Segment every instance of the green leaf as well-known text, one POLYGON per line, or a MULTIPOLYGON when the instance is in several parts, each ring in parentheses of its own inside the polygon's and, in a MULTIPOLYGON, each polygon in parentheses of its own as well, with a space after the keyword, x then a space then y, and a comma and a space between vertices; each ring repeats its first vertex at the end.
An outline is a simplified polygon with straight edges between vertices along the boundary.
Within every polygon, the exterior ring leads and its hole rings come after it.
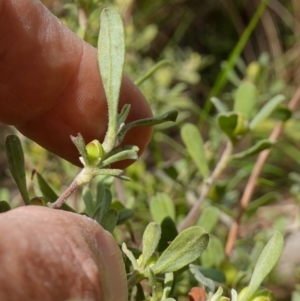
POLYGON ((136 86, 138 86, 140 85, 146 80, 150 77, 160 68, 167 65, 171 65, 171 62, 168 60, 162 60, 158 62, 149 70, 140 78, 134 82, 136 86))
POLYGON ((38 183, 39 187, 46 202, 55 202, 58 198, 58 196, 50 186, 47 182, 42 176, 40 173, 36 172, 38 183))
POLYGON ((124 223, 131 218, 134 214, 133 210, 126 208, 125 208, 120 211, 119 210, 117 225, 123 224, 124 223))
POLYGON ((161 234, 161 238, 158 245, 157 250, 158 252, 162 252, 168 247, 170 242, 174 240, 178 234, 176 226, 173 220, 168 216, 166 217, 165 217, 161 223, 161 228, 162 232, 161 234))
POLYGON ((157 282, 156 277, 152 269, 150 268, 148 268, 148 277, 150 285, 152 289, 152 294, 153 300, 157 300, 157 282))
POLYGON ((216 282, 223 283, 227 282, 226 281, 226 277, 223 271, 219 269, 213 268, 204 268, 203 266, 195 265, 197 268, 202 274, 204 276, 216 282))
POLYGON ((281 95, 278 95, 274 97, 269 101, 268 101, 256 115, 252 120, 249 125, 249 128, 252 130, 256 128, 258 124, 259 124, 270 116, 272 113, 278 106, 281 103, 285 100, 285 96, 281 95))
POLYGON ((214 292, 215 290, 215 282, 210 279, 205 277, 201 272, 196 265, 190 264, 189 267, 191 272, 199 283, 200 283, 211 292, 214 292))
POLYGON ((102 182, 98 182, 97 185, 97 193, 96 204, 96 208, 92 216, 92 218, 96 219, 100 224, 102 223, 102 219, 105 213, 109 210, 111 203, 112 199, 112 195, 110 189, 103 184, 102 182))
POLYGON ((146 266, 147 262, 152 255, 155 251, 161 237, 161 228, 159 224, 152 222, 150 223, 149 223, 144 232, 143 236, 142 245, 143 243, 142 260, 141 267, 143 270, 146 266))
POLYGON ((125 58, 125 39, 123 23, 120 15, 112 8, 106 8, 102 10, 100 18, 100 29, 98 41, 98 59, 102 81, 108 105, 108 115, 109 113, 108 129, 103 143, 103 147, 106 153, 110 152, 114 148, 118 132, 118 127, 117 129, 118 121, 117 119, 118 115, 118 106, 120 90, 123 74, 123 70, 125 58))
POLYGON ((234 111, 242 113, 245 117, 248 120, 251 116, 256 102, 257 94, 256 88, 255 86, 252 82, 248 81, 245 81, 241 83, 236 92, 234 103, 234 111))
POLYGON ((17 185, 25 204, 29 206, 29 197, 27 189, 26 181, 25 166, 24 159, 24 155, 20 139, 15 135, 8 135, 6 138, 6 142, 5 144, 8 163, 9 168, 12 175, 17 185))
POLYGON ((208 244, 207 248, 203 254, 202 253, 201 260, 202 266, 206 268, 217 267, 222 263, 225 258, 224 247, 222 241, 218 237, 214 236, 210 236, 209 244, 208 244))
POLYGON ((186 147, 189 154, 193 160, 196 164, 200 172, 205 179, 209 177, 209 169, 205 154, 204 142, 200 134, 198 129, 195 125, 188 123, 181 128, 181 137, 186 147))
POLYGON ((174 204, 172 200, 168 194, 164 193, 157 193, 155 196, 151 197, 150 202, 150 212, 153 219, 156 223, 160 224, 163 220, 164 218, 168 216, 174 220, 175 218, 175 209, 174 204))
POLYGON ((237 136, 245 134, 248 130, 247 121, 244 116, 243 114, 234 112, 230 112, 226 113, 223 113, 219 114, 217 119, 220 129, 230 138, 236 138, 237 136))
POLYGON ((226 113, 227 111, 227 109, 220 99, 216 97, 211 97, 210 102, 211 100, 211 104, 212 102, 215 108, 216 108, 219 113, 226 113))
POLYGON ((95 205, 93 201, 93 197, 91 192, 89 188, 84 187, 82 194, 82 197, 86 207, 86 212, 89 217, 92 217, 95 209, 95 205))
POLYGON ((220 286, 219 285, 217 292, 211 297, 210 301, 219 301, 223 293, 223 288, 220 286))
POLYGON ((113 209, 109 209, 103 216, 101 220, 101 225, 103 228, 111 233, 112 233, 117 223, 118 218, 118 214, 117 210, 113 209))
POLYGON ((104 160, 100 166, 103 167, 111 164, 116 162, 128 159, 133 160, 137 160, 138 158, 138 153, 137 155, 138 150, 139 150, 137 146, 130 146, 131 149, 126 149, 128 150, 121 151, 121 149, 117 149, 120 151, 118 152, 104 160))
POLYGON ((230 157, 232 159, 240 159, 248 157, 254 155, 263 151, 263 150, 271 148, 274 144, 275 143, 267 139, 264 139, 257 142, 257 143, 244 151, 235 154, 230 157))
MULTIPOLYGON (((44 198, 46 203, 50 202, 51 203, 55 202, 58 198, 58 196, 48 183, 42 176, 40 173, 36 172, 38 183, 39 187, 44 198)), ((75 212, 77 213, 74 209, 65 203, 59 208, 65 211, 75 212)))
POLYGON ((90 161, 87 152, 84 139, 80 133, 78 133, 76 137, 72 136, 70 136, 72 141, 76 147, 79 152, 81 156, 80 159, 81 163, 85 166, 90 166, 90 161))
POLYGON ((219 211, 216 207, 210 206, 206 206, 208 207, 205 207, 197 223, 197 225, 203 228, 209 233, 212 231, 217 223, 219 215, 219 211))
POLYGON ((284 241, 282 234, 280 232, 276 231, 267 244, 259 257, 253 272, 248 288, 244 295, 238 301, 248 301, 255 293, 258 289, 264 279, 270 272, 273 268, 279 259, 283 249, 284 241))
POLYGON ((155 274, 162 273, 174 272, 180 269, 189 264, 198 258, 203 252, 206 248, 209 240, 209 236, 201 227, 195 226, 186 229, 179 234, 169 246, 161 255, 156 263, 151 267, 155 274))
POLYGON ((276 108, 272 115, 272 117, 276 119, 284 122, 290 119, 291 118, 293 113, 292 112, 287 106, 279 105, 280 106, 276 108))
POLYGON ((3 213, 8 211, 11 210, 11 207, 9 203, 5 201, 0 201, 0 213, 3 213))
POLYGON ((164 287, 161 300, 166 300, 170 299, 175 300, 171 298, 167 298, 169 295, 171 291, 173 285, 174 279, 174 274, 172 273, 166 273, 165 276, 164 283, 164 287))
POLYGON ((116 144, 118 145, 122 142, 124 138, 126 133, 131 129, 138 126, 151 126, 156 125, 170 121, 175 122, 177 118, 178 114, 178 110, 171 110, 159 116, 155 117, 142 119, 131 122, 127 124, 119 131, 118 135, 118 139, 116 144))

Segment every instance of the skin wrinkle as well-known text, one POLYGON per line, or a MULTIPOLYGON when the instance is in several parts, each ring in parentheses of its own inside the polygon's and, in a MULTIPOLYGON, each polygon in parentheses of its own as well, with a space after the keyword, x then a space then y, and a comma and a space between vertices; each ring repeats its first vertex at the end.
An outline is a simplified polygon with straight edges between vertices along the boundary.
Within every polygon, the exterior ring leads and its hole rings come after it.
MULTIPOLYGON (((102 250, 108 247, 108 252, 118 249, 111 236, 106 234, 98 224, 80 216, 45 208, 36 208, 36 205, 13 210, 14 212, 7 214, 1 214, 0 225, 15 223, 9 234, 0 233, 1 240, 5 246, 0 245, 0 300, 8 300, 3 298, 5 291, 17 293, 13 299, 7 299, 11 301, 27 300, 34 301, 40 301, 41 294, 45 294, 43 301, 62 300, 79 297, 94 301, 107 300, 102 298, 101 277, 106 270, 100 268, 104 261, 111 260, 101 257, 99 253, 94 246, 95 234, 95 228, 100 236, 102 250), (14 265, 16 259, 13 253, 4 252, 8 260, 2 256, 3 249, 8 243, 13 244, 20 254, 27 254, 27 259, 22 264, 14 265), (16 240, 16 235, 26 220, 27 230, 34 235, 35 239, 29 236, 16 240), (14 279, 14 283, 10 283, 9 287, 3 288, 3 276, 7 279, 14 279), (47 224, 52 223, 55 218, 55 224, 51 226, 52 234, 47 236, 47 224), (14 218, 15 210, 24 212, 18 221, 14 218), (27 285, 21 286, 24 290, 20 291, 20 285, 14 285, 25 281, 27 285), (69 216, 76 218, 70 228, 69 216), (35 216, 28 215, 30 209, 35 211, 35 216), (72 291, 72 295, 66 292, 66 287, 72 291), (47 210, 50 215, 39 214, 47 210), (31 290, 33 281, 35 284, 35 290, 31 290), (7 268, 12 271, 11 276, 7 268), (63 291, 63 296, 59 293, 63 291), (49 300, 48 295, 52 295, 49 300), (55 290, 52 289, 55 284, 55 290)), ((126 278, 118 276, 113 279, 118 283, 126 278)), ((113 284, 109 283, 105 284, 109 286, 113 284)), ((121 270, 117 273, 126 272, 121 270)))

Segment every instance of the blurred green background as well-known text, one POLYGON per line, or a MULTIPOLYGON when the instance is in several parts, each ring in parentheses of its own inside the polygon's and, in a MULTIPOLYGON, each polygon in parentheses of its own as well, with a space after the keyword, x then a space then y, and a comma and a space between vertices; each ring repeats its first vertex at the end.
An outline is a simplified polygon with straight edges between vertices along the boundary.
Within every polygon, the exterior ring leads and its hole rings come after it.
MULTIPOLYGON (((197 125, 205 141, 206 157, 211 167, 215 165, 224 146, 224 139, 215 122, 216 111, 209 101, 211 96, 217 96, 225 107, 232 108, 236 91, 243 80, 251 78, 257 89, 257 110, 268 100, 279 93, 285 95, 288 102, 299 87, 300 75, 300 0, 270 0, 252 33, 241 46, 243 34, 250 24, 261 1, 257 0, 120 0, 110 1, 88 0, 43 0, 44 4, 67 26, 85 40, 95 46, 98 38, 100 11, 106 6, 114 6, 121 14, 125 23, 127 51, 125 70, 133 81, 141 77, 159 61, 164 60, 169 61, 139 86, 156 115, 175 108, 179 111, 178 122, 174 125, 169 123, 155 128, 152 141, 142 158, 127 170, 127 175, 131 177, 131 182, 114 181, 113 196, 128 208, 134 209, 135 214, 129 226, 117 229, 115 235, 118 241, 131 241, 132 245, 138 246, 145 226, 148 222, 157 218, 153 212, 154 203, 158 200, 171 201, 174 206, 173 219, 178 223, 182 220, 200 193, 202 180, 196 165, 192 161, 180 137, 180 129, 187 121, 197 125), (222 70, 228 66, 233 50, 239 47, 241 52, 234 57, 234 66, 226 75, 224 82, 220 85, 222 70)), ((300 300, 300 289, 296 286, 300 281, 300 226, 299 213, 300 191, 300 110, 296 111, 286 124, 285 129, 263 169, 249 209, 242 220, 238 242, 231 258, 226 258, 224 248, 230 224, 238 212, 239 202, 256 158, 252 157, 232 162, 212 190, 202 209, 217 208, 218 215, 214 223, 209 222, 210 231, 214 236, 210 248, 200 263, 207 268, 219 269, 227 276, 226 287, 241 288, 245 285, 255 252, 259 252, 273 229, 277 229, 286 235, 286 247, 283 259, 264 285, 274 290, 277 300, 300 300)), ((59 194, 65 189, 80 169, 49 153, 25 138, 21 137, 26 156, 26 164, 29 180, 33 169, 41 173, 59 194)), ((15 132, 13 128, 0 124, 0 199, 12 199, 14 206, 23 203, 9 174, 4 149, 5 134, 15 132)), ((259 138, 268 138, 278 119, 269 117, 249 135, 245 136, 237 146, 237 150, 245 149, 259 138)), ((187 294, 189 287, 184 276, 176 289, 178 300, 188 300, 187 294)), ((68 202, 79 209, 83 209, 80 192, 76 192, 68 202)), ((34 178, 27 183, 35 195, 41 194, 34 178)))

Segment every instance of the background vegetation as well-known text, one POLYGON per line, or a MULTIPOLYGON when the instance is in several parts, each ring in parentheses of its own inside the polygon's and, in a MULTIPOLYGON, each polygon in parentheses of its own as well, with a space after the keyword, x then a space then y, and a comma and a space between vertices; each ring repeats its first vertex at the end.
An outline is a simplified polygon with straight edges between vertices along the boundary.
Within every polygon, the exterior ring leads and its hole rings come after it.
MULTIPOLYGON (((234 145, 233 153, 239 153, 254 145, 262 139, 275 138, 276 142, 265 163, 255 155, 227 162, 224 170, 214 178, 208 193, 200 201, 201 214, 196 223, 210 233, 210 243, 199 263, 208 275, 211 271, 216 281, 228 289, 232 287, 240 291, 248 282, 257 257, 275 229, 285 235, 285 248, 281 259, 275 270, 263 284, 273 291, 277 300, 300 300, 300 256, 298 251, 300 244, 299 204, 300 200, 300 113, 297 109, 299 95, 300 69, 300 2, 296 0, 270 0, 261 15, 256 15, 262 1, 239 0, 171 0, 144 1, 124 0, 107 1, 91 0, 43 0, 49 8, 64 23, 86 41, 96 46, 99 28, 99 15, 104 6, 114 6, 122 15, 126 31, 127 56, 125 70, 133 80, 138 80, 159 61, 166 60, 152 75, 140 84, 140 88, 148 100, 156 116, 174 108, 180 112, 176 125, 169 123, 156 127, 151 143, 143 157, 125 172, 133 180, 127 183, 115 179, 112 187, 113 199, 126 209, 130 219, 115 229, 114 234, 119 243, 125 242, 132 248, 139 249, 145 226, 152 221, 159 223, 168 215, 179 226, 192 207, 200 199, 205 187, 206 172, 214 171, 223 154, 229 139, 234 145), (247 119, 252 120, 269 100, 282 94, 286 98, 251 131, 227 134, 216 117, 220 111, 237 111, 239 96, 254 104, 245 113, 247 119), (182 128, 188 123, 195 124, 204 142, 204 154, 196 159, 190 149, 182 128), (251 178, 251 172, 258 167, 262 169, 260 173, 251 178), (251 83, 251 88, 241 92, 244 83, 251 83), (246 187, 253 188, 253 193, 248 193, 246 187), (206 160, 206 168, 198 159, 206 160), (214 102, 210 101, 211 97, 217 97, 214 102)), ((39 171, 58 194, 65 189, 78 172, 77 168, 45 151, 34 143, 21 136, 26 156, 26 168, 29 176, 32 170, 39 171)), ((0 152, 0 200, 11 199, 14 207, 23 203, 10 177, 4 152, 0 152)), ((173 295, 180 300, 187 300, 190 289, 198 283, 183 271, 178 274, 173 295)), ((77 192, 67 203, 82 211, 85 207, 82 201, 81 192, 77 192)), ((4 149, 4 137, 15 130, 1 124, 1 148, 4 149)), ((36 195, 42 195, 34 176, 28 187, 36 195)), ((96 183, 92 183, 90 189, 92 193, 96 188, 96 183)))

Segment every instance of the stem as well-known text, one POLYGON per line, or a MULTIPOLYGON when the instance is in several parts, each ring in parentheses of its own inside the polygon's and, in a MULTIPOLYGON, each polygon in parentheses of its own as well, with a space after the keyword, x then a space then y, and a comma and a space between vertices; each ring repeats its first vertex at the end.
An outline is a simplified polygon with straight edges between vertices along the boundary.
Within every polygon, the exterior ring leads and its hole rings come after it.
POLYGON ((55 209, 59 209, 65 202, 74 191, 80 187, 81 187, 86 184, 89 183, 94 176, 92 169, 88 168, 84 168, 76 177, 72 183, 70 185, 64 192, 54 203, 50 204, 50 208, 51 207, 55 209))
MULTIPOLYGON (((226 255, 229 257, 231 256, 238 234, 240 224, 243 214, 247 208, 250 201, 253 195, 257 182, 257 180, 266 161, 272 149, 267 149, 259 154, 257 160, 247 183, 243 194, 240 203, 240 208, 237 216, 230 229, 226 244, 225 251, 226 255)), ((283 130, 285 122, 280 122, 274 129, 269 138, 269 140, 277 140, 283 130)), ((294 111, 300 101, 300 87, 294 95, 290 102, 288 106, 291 111, 294 111)))
POLYGON ((200 206, 204 200, 208 195, 212 187, 219 178, 224 170, 227 166, 229 162, 231 154, 232 154, 233 148, 232 142, 228 139, 226 143, 226 145, 225 150, 224 150, 220 160, 211 175, 207 182, 204 183, 202 189, 201 193, 199 197, 188 214, 179 226, 178 231, 180 232, 185 229, 196 224, 201 212, 200 207, 200 206))

